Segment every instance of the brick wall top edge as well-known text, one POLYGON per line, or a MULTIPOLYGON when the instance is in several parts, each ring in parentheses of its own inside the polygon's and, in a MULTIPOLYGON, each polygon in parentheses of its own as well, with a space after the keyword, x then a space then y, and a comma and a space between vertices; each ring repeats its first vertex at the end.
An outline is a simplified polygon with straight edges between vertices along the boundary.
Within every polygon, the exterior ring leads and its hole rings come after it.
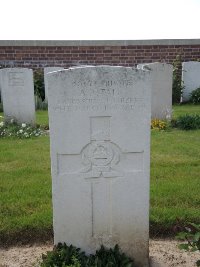
POLYGON ((47 46, 45 47, 52 46, 133 46, 140 45, 144 46, 149 45, 170 45, 168 46, 175 45, 200 45, 200 39, 157 39, 153 40, 51 40, 53 41, 47 40, 0 40, 0 46, 47 46))

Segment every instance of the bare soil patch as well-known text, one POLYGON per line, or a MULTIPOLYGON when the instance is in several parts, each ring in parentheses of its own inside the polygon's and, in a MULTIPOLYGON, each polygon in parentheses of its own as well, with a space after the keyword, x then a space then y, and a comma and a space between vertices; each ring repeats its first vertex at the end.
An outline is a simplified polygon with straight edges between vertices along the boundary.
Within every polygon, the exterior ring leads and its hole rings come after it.
MULTIPOLYGON (((157 240, 150 240, 150 251, 151 267, 175 267, 179 266, 184 267, 196 267, 195 263, 200 257, 200 252, 190 253, 186 252, 178 249, 178 242, 173 240, 166 239, 164 240, 159 239, 157 240)), ((53 246, 51 242, 44 244, 40 244, 21 246, 12 247, 8 248, 4 248, 0 250, 0 267, 29 267, 38 266, 38 261, 41 257, 42 253, 44 253, 49 250, 52 250, 53 246)))

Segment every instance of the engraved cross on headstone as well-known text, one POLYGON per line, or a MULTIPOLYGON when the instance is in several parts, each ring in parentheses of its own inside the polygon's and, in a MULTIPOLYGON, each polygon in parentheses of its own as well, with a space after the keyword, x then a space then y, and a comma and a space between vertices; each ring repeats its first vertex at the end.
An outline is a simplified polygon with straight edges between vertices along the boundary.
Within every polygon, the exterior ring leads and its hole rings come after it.
POLYGON ((112 184, 119 178, 125 177, 125 173, 143 171, 143 151, 137 152, 124 152, 115 144, 111 141, 110 134, 110 125, 111 117, 107 116, 98 116, 96 117, 90 117, 90 143, 88 144, 82 149, 81 154, 70 154, 58 155, 59 157, 58 173, 61 174, 69 173, 80 176, 90 182, 91 186, 92 226, 92 237, 103 243, 109 244, 112 234, 113 223, 112 222, 112 184), (80 166, 80 162, 84 167, 77 171, 77 166, 80 166))
POLYGON ((99 240, 99 239, 103 242, 109 242, 109 240, 112 235, 112 185, 113 179, 118 177, 122 175, 119 171, 114 170, 114 166, 119 162, 120 158, 120 150, 115 144, 111 142, 110 137, 110 117, 90 117, 90 136, 91 142, 83 149, 82 154, 82 159, 86 169, 82 170, 85 178, 86 179, 91 181, 92 209, 92 237, 99 240))

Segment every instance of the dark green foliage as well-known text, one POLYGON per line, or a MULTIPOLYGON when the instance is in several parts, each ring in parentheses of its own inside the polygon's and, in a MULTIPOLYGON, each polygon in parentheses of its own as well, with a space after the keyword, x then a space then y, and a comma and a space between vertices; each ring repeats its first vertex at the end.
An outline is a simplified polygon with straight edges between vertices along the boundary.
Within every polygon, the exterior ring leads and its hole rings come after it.
POLYGON ((194 104, 200 104, 200 88, 196 88, 198 89, 193 90, 191 94, 190 95, 190 102, 192 102, 194 104))
POLYGON ((170 123, 172 128, 177 128, 178 127, 177 124, 177 119, 172 119, 170 123))
POLYGON ((196 115, 192 115, 186 114, 177 118, 176 122, 177 123, 173 122, 176 126, 176 127, 181 129, 184 130, 191 130, 200 129, 200 115, 194 114, 196 115))
POLYGON ((182 67, 181 62, 181 58, 178 54, 177 56, 173 63, 173 77, 172 94, 172 100, 173 104, 176 103, 180 103, 181 95, 183 88, 182 82, 181 79, 181 69, 182 67))
POLYGON ((68 246, 64 243, 64 244, 59 243, 57 246, 55 246, 53 251, 49 252, 45 255, 41 256, 43 260, 40 267, 70 267, 68 266, 75 267, 130 267, 134 267, 133 261, 124 254, 120 252, 118 245, 115 246, 114 249, 107 249, 102 246, 96 253, 95 255, 86 256, 85 253, 80 251, 80 249, 73 246, 72 245, 68 246))
POLYGON ((100 250, 96 251, 96 255, 92 255, 88 258, 90 259, 88 267, 130 267, 134 267, 133 262, 130 258, 128 258, 125 254, 120 252, 118 245, 117 245, 113 248, 115 249, 107 249, 102 246, 101 246, 100 250))
POLYGON ((42 261, 43 260, 40 266, 43 267, 66 267, 66 266, 74 263, 74 258, 81 262, 85 262, 87 258, 84 252, 81 252, 80 249, 73 246, 72 245, 68 246, 64 243, 64 244, 59 243, 58 245, 54 247, 53 251, 49 251, 45 256, 43 253, 42 257, 42 261))
MULTIPOLYGON (((187 243, 181 244, 179 246, 180 249, 184 249, 184 250, 192 252, 199 251, 200 251, 200 224, 189 223, 189 224, 184 227, 183 231, 179 233, 176 237, 176 238, 180 240, 187 241, 187 243)), ((197 266, 200 266, 200 261, 199 259, 196 263, 197 266)))
POLYGON ((0 103, 0 112, 3 112, 3 103, 0 103))
POLYGON ((34 93, 44 101, 45 97, 44 81, 44 74, 42 70, 38 69, 36 70, 34 70, 34 93))

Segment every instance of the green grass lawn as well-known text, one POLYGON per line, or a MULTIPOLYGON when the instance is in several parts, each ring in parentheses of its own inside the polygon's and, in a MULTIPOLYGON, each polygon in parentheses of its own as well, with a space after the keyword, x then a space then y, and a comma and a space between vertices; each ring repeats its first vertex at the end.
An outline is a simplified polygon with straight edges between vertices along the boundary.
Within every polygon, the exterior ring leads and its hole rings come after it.
POLYGON ((42 137, 24 140, 14 139, 1 139, 0 142, 0 193, 0 212, 1 216, 0 223, 0 242, 8 242, 20 238, 22 235, 22 231, 26 239, 31 238, 35 239, 40 234, 42 236, 47 235, 52 228, 51 189, 50 163, 49 146, 49 136, 42 136, 42 137))
POLYGON ((175 130, 162 132, 157 130, 152 131, 151 146, 151 203, 150 218, 153 232, 161 231, 159 232, 169 231, 176 222, 176 218, 182 221, 191 221, 200 223, 200 144, 200 130, 192 131, 183 131, 173 129, 175 130))
MULTIPOLYGON (((0 139, 0 236, 0 244, 3 245, 16 242, 20 240, 25 242, 39 240, 46 240, 52 236, 52 215, 51 192, 50 160, 49 149, 49 135, 36 138, 23 140, 15 139, 0 139)), ((163 131, 152 130, 151 147, 151 203, 150 216, 151 232, 161 234, 170 231, 177 219, 184 221, 200 222, 200 130, 192 131, 183 131, 174 129, 169 131, 163 131)), ((187 113, 200 113, 200 106, 181 105, 183 106, 174 106, 174 116, 187 113)), ((39 111, 37 114, 37 123, 42 124, 48 124, 47 111, 39 111)))
POLYGON ((200 105, 187 104, 184 104, 180 105, 173 105, 173 109, 171 110, 173 110, 172 114, 173 118, 177 118, 179 116, 186 114, 199 114, 200 116, 200 105))
POLYGON ((36 112, 36 122, 41 125, 48 125, 48 112, 47 110, 43 111, 39 110, 36 112))
MULTIPOLYGON (((36 113, 36 120, 37 124, 44 125, 48 125, 48 111, 46 110, 37 110, 36 113)), ((2 121, 3 113, 4 112, 0 112, 0 121, 2 121)))

